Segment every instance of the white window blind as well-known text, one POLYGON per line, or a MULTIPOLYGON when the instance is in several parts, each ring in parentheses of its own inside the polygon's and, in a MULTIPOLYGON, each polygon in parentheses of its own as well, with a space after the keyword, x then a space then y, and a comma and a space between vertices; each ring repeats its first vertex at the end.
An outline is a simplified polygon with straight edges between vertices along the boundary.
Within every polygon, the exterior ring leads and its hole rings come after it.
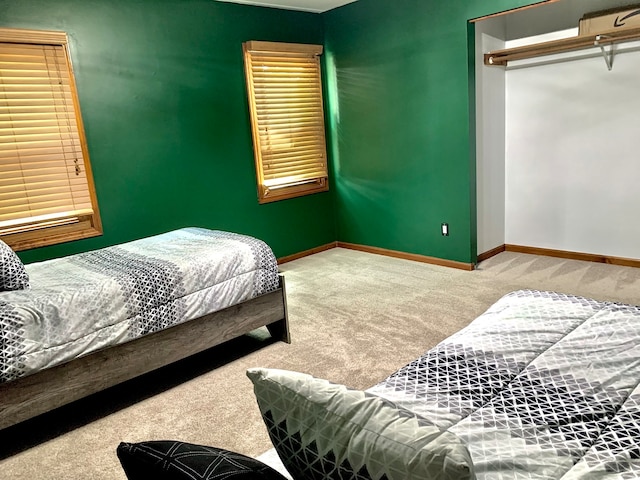
POLYGON ((322 52, 322 46, 251 41, 244 44, 245 64, 258 181, 259 201, 264 202, 327 190, 327 168, 321 76, 319 56, 322 52))
MULTIPOLYGON (((47 35, 21 36, 15 41, 1 41, 15 38, 17 31, 0 30, 0 235, 6 238, 26 242, 21 248, 53 243, 42 238, 53 233, 49 229, 66 225, 62 232, 73 233, 69 239, 91 236, 91 232, 77 233, 83 230, 100 230, 95 197, 77 103, 74 84, 66 48, 66 37, 64 33, 51 32, 47 35)), ((59 242, 61 232, 59 228, 55 233, 59 242)))

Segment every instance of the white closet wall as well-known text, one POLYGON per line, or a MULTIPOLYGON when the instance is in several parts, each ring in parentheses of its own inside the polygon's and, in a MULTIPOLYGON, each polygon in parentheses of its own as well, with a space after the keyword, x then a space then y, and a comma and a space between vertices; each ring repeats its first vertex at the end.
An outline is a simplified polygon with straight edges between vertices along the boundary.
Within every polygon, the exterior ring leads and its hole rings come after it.
POLYGON ((477 166, 477 252, 482 253, 505 244, 505 69, 484 66, 482 52, 505 48, 504 33, 504 22, 499 19, 486 21, 476 24, 476 130, 477 146, 476 150, 477 166))
POLYGON ((612 71, 608 71, 602 56, 510 69, 506 70, 505 89, 505 243, 510 244, 638 259, 640 254, 640 54, 636 45, 626 44, 624 48, 637 50, 616 55, 612 71))

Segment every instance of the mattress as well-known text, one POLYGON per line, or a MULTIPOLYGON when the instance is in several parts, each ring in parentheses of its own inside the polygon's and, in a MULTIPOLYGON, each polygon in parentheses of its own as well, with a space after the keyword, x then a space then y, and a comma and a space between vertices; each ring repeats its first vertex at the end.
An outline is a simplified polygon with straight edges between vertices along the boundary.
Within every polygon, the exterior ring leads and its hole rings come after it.
POLYGON ((468 446, 478 479, 561 479, 640 478, 640 307, 606 302, 551 292, 521 290, 506 295, 464 329, 439 344, 368 391, 386 398, 460 437, 468 446))
POLYGON ((0 383, 10 381, 116 344, 120 344, 256 297, 278 288, 278 269, 275 257, 269 246, 259 239, 234 233, 196 228, 186 228, 94 251, 27 265, 31 289, 0 293, 0 383))

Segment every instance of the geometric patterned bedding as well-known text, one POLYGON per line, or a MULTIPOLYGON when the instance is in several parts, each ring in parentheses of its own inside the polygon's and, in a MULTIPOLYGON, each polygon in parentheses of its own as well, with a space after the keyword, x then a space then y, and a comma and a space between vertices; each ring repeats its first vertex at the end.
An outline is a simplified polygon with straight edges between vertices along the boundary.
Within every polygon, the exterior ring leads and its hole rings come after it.
POLYGON ((477 479, 640 479, 640 307, 593 300, 551 292, 521 290, 506 295, 464 329, 439 344, 368 391, 393 401, 458 436, 469 447, 477 479))
POLYGON ((123 343, 133 339, 236 304, 274 290, 278 288, 278 266, 272 250, 261 240, 240 234, 196 228, 183 229, 89 252, 27 265, 31 289, 0 292, 0 383, 22 377, 112 345, 123 343))

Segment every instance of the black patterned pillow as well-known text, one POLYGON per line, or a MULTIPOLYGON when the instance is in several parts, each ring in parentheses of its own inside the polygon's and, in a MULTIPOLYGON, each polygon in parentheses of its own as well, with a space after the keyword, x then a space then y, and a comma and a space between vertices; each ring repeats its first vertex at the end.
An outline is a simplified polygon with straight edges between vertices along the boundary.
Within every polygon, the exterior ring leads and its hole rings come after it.
POLYGON ((4 241, 0 240, 0 291, 16 290, 29 288, 29 278, 23 263, 16 254, 4 241))
POLYGON ((236 453, 227 450, 175 441, 149 441, 138 443, 121 443, 117 448, 117 454, 121 464, 129 480, 146 480, 150 479, 159 480, 207 480, 211 479, 222 480, 248 479, 263 480, 287 480, 281 474, 258 460, 236 453))
POLYGON ((475 478, 469 451, 460 439, 452 433, 441 430, 426 420, 386 400, 363 391, 354 390, 300 373, 281 370, 248 369, 247 374, 252 381, 259 407, 273 444, 283 463, 294 479, 317 480, 347 479, 352 480, 396 480, 451 479, 461 480, 475 478))

